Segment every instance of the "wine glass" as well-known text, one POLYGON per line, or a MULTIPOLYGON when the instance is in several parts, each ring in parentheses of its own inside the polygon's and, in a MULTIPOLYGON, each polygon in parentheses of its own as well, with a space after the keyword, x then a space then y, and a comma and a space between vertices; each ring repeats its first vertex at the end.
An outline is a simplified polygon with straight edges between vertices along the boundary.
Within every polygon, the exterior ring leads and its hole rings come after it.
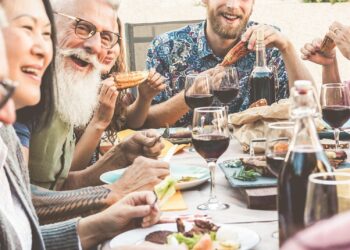
POLYGON ((212 76, 213 88, 214 97, 215 95, 224 106, 228 115, 228 104, 235 98, 236 98, 239 92, 239 81, 237 71, 235 67, 217 67, 212 76))
POLYGON ((294 122, 277 122, 269 123, 267 128, 266 137, 266 145, 265 154, 266 158, 267 166, 271 173, 277 177, 284 164, 285 158, 287 154, 288 150, 288 146, 292 140, 294 128, 294 122))
POLYGON ((215 190, 215 177, 216 161, 227 149, 229 145, 229 133, 227 127, 227 118, 225 110, 223 107, 203 107, 194 109, 192 135, 192 143, 196 151, 207 161, 210 172, 211 185, 210 190, 210 196, 209 201, 196 207, 200 210, 220 210, 227 209, 229 205, 219 202, 216 197, 215 190))
POLYGON ((186 76, 185 83, 185 101, 188 106, 192 109, 209 106, 212 104, 214 98, 211 85, 211 80, 209 75, 204 73, 199 73, 201 74, 190 74, 186 76))
POLYGON ((315 223, 320 220, 329 218, 337 214, 344 212, 349 211, 350 207, 350 173, 344 172, 334 172, 332 173, 319 173, 311 174, 309 178, 306 202, 304 217, 305 225, 307 226, 315 223))
POLYGON ((340 128, 347 122, 350 117, 349 96, 348 89, 345 84, 339 83, 331 83, 327 84, 323 84, 321 88, 321 103, 323 119, 325 121, 334 129, 334 134, 336 150, 340 149, 339 148, 339 138, 340 128))

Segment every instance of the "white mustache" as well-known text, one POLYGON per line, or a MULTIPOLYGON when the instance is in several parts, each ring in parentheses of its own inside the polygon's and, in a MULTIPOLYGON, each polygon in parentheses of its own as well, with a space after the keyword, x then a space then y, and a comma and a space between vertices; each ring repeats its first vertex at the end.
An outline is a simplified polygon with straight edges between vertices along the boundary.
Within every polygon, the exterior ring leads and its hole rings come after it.
POLYGON ((77 48, 73 48, 75 49, 58 49, 57 53, 65 57, 76 56, 81 59, 93 65, 94 68, 100 71, 102 69, 102 65, 97 58, 97 56, 96 55, 92 55, 88 53, 83 49, 77 48))

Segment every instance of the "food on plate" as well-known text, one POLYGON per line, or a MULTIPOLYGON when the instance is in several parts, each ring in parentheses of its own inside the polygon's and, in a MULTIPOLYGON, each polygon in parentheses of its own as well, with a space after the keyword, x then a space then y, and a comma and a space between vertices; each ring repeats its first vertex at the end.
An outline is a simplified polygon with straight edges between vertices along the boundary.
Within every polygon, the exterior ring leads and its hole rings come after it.
POLYGON ((341 163, 345 161, 347 159, 347 155, 345 151, 343 150, 333 151, 335 150, 325 150, 325 152, 331 164, 336 167, 341 163))
POLYGON ((263 106, 267 106, 268 104, 267 105, 267 100, 265 99, 260 99, 250 105, 249 108, 259 107, 263 106))
POLYGON ((198 180, 198 178, 194 176, 182 176, 181 178, 177 180, 177 183, 189 182, 191 181, 198 180))
POLYGON ((265 156, 255 156, 257 157, 241 158, 232 160, 224 161, 223 163, 224 167, 231 168, 237 168, 237 169, 232 176, 234 178, 243 181, 255 181, 258 177, 263 176, 272 177, 273 175, 269 170, 267 167, 266 158, 265 156))
POLYGON ((220 227, 208 221, 199 220, 195 220, 192 229, 186 232, 184 224, 182 220, 179 217, 176 221, 178 232, 173 232, 168 235, 169 231, 157 231, 150 234, 146 236, 145 240, 160 244, 166 244, 174 246, 177 246, 181 244, 185 244, 189 250, 211 250, 215 249, 220 250, 238 250, 240 247, 239 239, 237 231, 232 226, 224 225, 220 227), (160 237, 164 237, 161 240, 160 237))
POLYGON ((323 40, 321 44, 320 51, 323 53, 328 53, 333 49, 334 49, 336 45, 335 44, 333 40, 328 36, 326 35, 323 40))
POLYGON ((114 75, 114 80, 116 84, 117 89, 120 90, 121 90, 134 87, 140 84, 146 80, 147 80, 149 73, 148 71, 132 71, 134 72, 118 73, 114 75))
POLYGON ((233 178, 243 181, 254 181, 258 179, 256 178, 262 175, 256 171, 255 169, 245 170, 245 168, 241 168, 241 169, 233 174, 233 178))
POLYGON ((148 241, 153 243, 160 244, 162 245, 167 244, 167 237, 174 233, 171 231, 164 230, 162 231, 156 231, 151 233, 146 236, 145 241, 148 241))
POLYGON ((220 65, 223 66, 228 66, 233 64, 243 57, 249 53, 249 51, 247 47, 247 43, 242 41, 240 41, 227 53, 220 65))
POLYGON ((169 176, 166 177, 166 178, 154 187, 154 191, 157 196, 161 206, 167 202, 176 192, 175 185, 176 184, 176 180, 169 176))
POLYGON ((263 176, 273 176, 270 172, 267 167, 266 158, 265 156, 256 156, 258 157, 241 158, 241 160, 244 166, 245 166, 245 170, 254 170, 263 176))

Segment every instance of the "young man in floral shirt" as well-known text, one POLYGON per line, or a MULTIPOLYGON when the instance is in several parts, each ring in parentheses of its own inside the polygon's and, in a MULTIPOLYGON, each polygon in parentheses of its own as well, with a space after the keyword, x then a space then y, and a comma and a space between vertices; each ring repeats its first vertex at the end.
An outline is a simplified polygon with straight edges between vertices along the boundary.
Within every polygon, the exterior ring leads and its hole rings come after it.
POLYGON ((186 75, 191 73, 202 72, 212 69, 221 62, 229 50, 241 39, 248 42, 248 49, 252 51, 232 65, 238 70, 240 91, 239 96, 229 104, 229 113, 245 110, 249 105, 249 93, 248 80, 255 63, 255 53, 256 31, 258 27, 263 27, 265 36, 266 53, 268 66, 273 66, 277 69, 279 88, 277 99, 288 97, 289 89, 296 79, 312 80, 311 76, 300 60, 292 43, 275 27, 267 25, 261 25, 249 20, 254 6, 254 0, 201 0, 207 6, 207 19, 200 23, 187 26, 181 29, 162 34, 154 39, 148 52, 147 68, 156 68, 159 73, 169 79, 168 88, 155 97, 145 125, 149 127, 162 127, 167 123, 179 126, 187 126, 191 124, 192 115, 184 99, 184 84, 186 75))

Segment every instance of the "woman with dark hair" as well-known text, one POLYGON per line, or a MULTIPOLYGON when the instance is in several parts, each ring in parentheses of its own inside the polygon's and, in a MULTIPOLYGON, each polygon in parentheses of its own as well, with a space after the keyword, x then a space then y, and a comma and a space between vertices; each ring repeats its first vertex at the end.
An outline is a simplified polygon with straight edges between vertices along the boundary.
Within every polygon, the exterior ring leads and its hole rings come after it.
MULTIPOLYGON (((112 206, 100 213, 83 218, 77 218, 59 223, 45 226, 40 226, 32 203, 27 166, 23 159, 17 137, 11 126, 1 126, 0 131, 0 195, 1 199, 0 206, 0 249, 16 250, 43 249, 90 249, 119 233, 124 229, 131 226, 130 222, 136 217, 142 220, 141 226, 146 227, 155 223, 159 217, 159 211, 155 202, 156 196, 151 192, 142 192, 130 194, 112 206)), ((53 57, 52 28, 49 16, 52 14, 48 0, 5 0, 0 3, 5 9, 9 22, 9 26, 3 28, 6 45, 7 59, 6 59, 2 37, 2 33, 0 31, 0 75, 2 92, 0 96, 0 103, 5 103, 0 112, 0 121, 9 125, 13 122, 14 112, 11 106, 12 98, 6 104, 6 100, 11 94, 11 90, 15 87, 6 80, 7 75, 16 80, 18 84, 13 96, 14 103, 17 109, 35 105, 40 101, 40 95, 41 81, 53 57), (7 60, 9 70, 7 71, 7 60)))

